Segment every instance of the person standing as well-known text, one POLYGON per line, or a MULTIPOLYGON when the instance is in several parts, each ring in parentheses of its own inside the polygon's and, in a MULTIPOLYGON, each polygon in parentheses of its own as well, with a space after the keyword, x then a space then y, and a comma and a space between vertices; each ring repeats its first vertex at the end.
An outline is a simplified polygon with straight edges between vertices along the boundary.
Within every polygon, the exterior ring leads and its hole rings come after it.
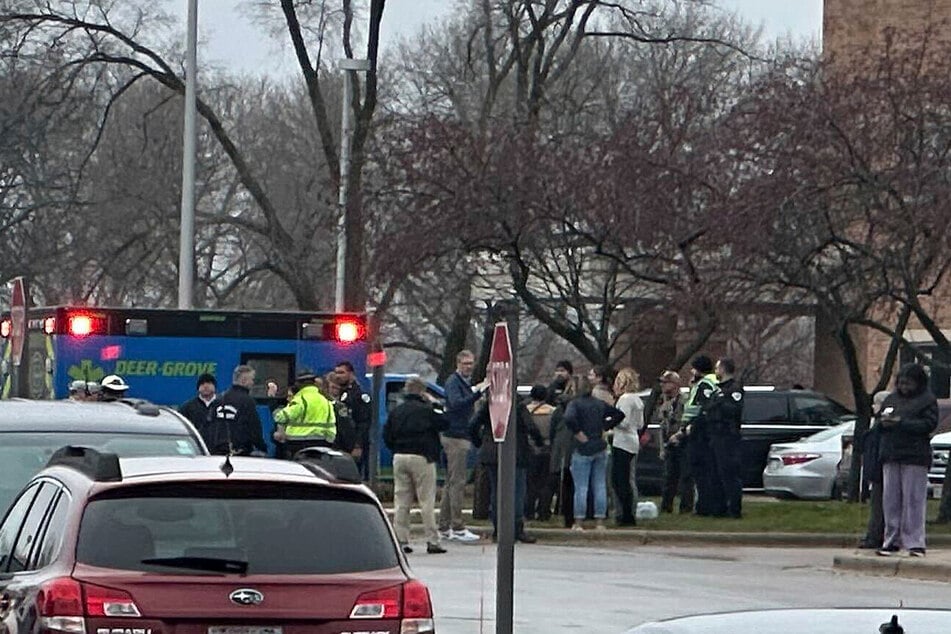
POLYGON ((325 390, 321 392, 329 400, 334 408, 336 431, 333 447, 338 450, 353 456, 358 442, 357 430, 352 418, 350 407, 342 399, 345 393, 335 372, 330 372, 324 376, 324 384, 325 390))
POLYGON ((490 384, 486 380, 474 386, 470 383, 475 364, 475 357, 470 350, 462 350, 456 357, 457 369, 445 382, 447 429, 442 433, 441 442, 447 461, 447 476, 442 492, 439 516, 439 528, 441 536, 446 539, 468 543, 478 542, 480 538, 466 527, 462 514, 467 473, 467 459, 472 446, 469 434, 469 424, 473 414, 474 407, 490 384))
POLYGON ((704 415, 708 426, 711 454, 714 467, 710 476, 716 483, 712 488, 714 497, 710 503, 712 514, 740 519, 742 515, 741 433, 742 416, 744 399, 743 388, 735 378, 735 362, 729 358, 721 358, 717 363, 715 371, 718 381, 717 390, 706 405, 704 415))
POLYGON ((531 445, 527 476, 525 517, 530 520, 549 521, 551 514, 552 489, 551 464, 551 418, 555 408, 546 402, 548 391, 544 385, 534 385, 530 393, 530 401, 527 406, 533 425, 540 435, 543 441, 541 445, 531 445))
POLYGON ((928 377, 922 365, 911 363, 901 367, 896 380, 896 390, 885 399, 880 416, 881 432, 880 458, 883 472, 883 504, 885 524, 884 543, 878 553, 886 557, 904 548, 914 557, 923 557, 926 553, 925 528, 927 509, 927 475, 932 455, 929 438, 938 425, 938 402, 928 388, 928 377))
POLYGON ((592 386, 591 395, 611 406, 615 405, 615 396, 612 390, 612 386, 614 379, 614 374, 610 367, 604 366, 593 366, 588 373, 588 379, 592 386))
POLYGON ((694 508, 695 487, 690 468, 688 450, 688 438, 682 429, 683 399, 681 392, 682 380, 678 373, 668 369, 660 376, 661 401, 654 411, 654 422, 661 428, 661 454, 664 461, 665 479, 660 512, 672 513, 674 498, 679 496, 679 513, 692 513, 694 508))
POLYGON ((216 378, 211 374, 205 373, 199 376, 196 383, 197 395, 180 406, 179 412, 188 419, 203 438, 206 429, 210 423, 218 403, 216 391, 216 378))
POLYGON ((369 394, 364 393, 358 381, 353 364, 349 361, 343 360, 337 363, 334 369, 337 381, 341 389, 339 401, 347 407, 355 432, 355 441, 351 454, 357 462, 364 479, 368 478, 369 460, 369 435, 372 419, 372 400, 369 394))
POLYGON ((622 412, 593 395, 591 382, 582 382, 580 395, 569 403, 563 421, 573 435, 574 442, 571 460, 571 471, 574 484, 574 519, 573 530, 583 530, 589 488, 593 493, 593 513, 597 529, 603 529, 607 511, 607 486, 606 477, 608 450, 604 435, 624 418, 622 412))
POLYGON ((267 453, 267 447, 263 438, 262 425, 258 414, 255 400, 249 395, 255 381, 255 370, 247 365, 238 365, 233 372, 233 384, 221 397, 215 409, 215 413, 208 428, 208 436, 204 439, 211 453, 217 455, 250 455, 254 452, 267 453))
POLYGON ((420 505, 427 543, 427 554, 439 554, 447 552, 439 543, 440 538, 435 520, 436 466, 440 451, 440 434, 448 425, 442 410, 437 408, 437 401, 426 392, 426 385, 419 378, 411 378, 406 381, 404 401, 390 414, 383 434, 384 442, 393 454, 394 500, 395 505, 394 526, 398 540, 404 552, 411 553, 410 541, 410 510, 414 496, 420 505))
POLYGON ((616 407, 623 415, 623 419, 615 426, 612 441, 612 483, 616 498, 616 519, 619 526, 636 526, 636 512, 639 494, 636 482, 636 469, 637 457, 640 446, 639 436, 644 426, 644 404, 636 393, 639 388, 639 376, 633 368, 625 367, 618 372, 614 385, 614 392, 617 397, 616 407))
POLYGON ((880 452, 882 431, 880 417, 883 404, 885 400, 889 395, 889 391, 881 391, 874 394, 872 409, 873 416, 869 430, 865 434, 862 445, 863 453, 862 463, 863 487, 867 482, 869 489, 869 516, 866 533, 858 547, 864 549, 881 549, 884 542, 884 518, 882 492, 883 484, 882 464, 879 456, 880 452))
POLYGON ((121 376, 115 375, 108 375, 101 380, 100 385, 98 401, 109 402, 120 400, 126 396, 130 386, 124 380, 121 376))
POLYGON ((565 410, 577 393, 577 379, 571 376, 566 384, 560 385, 557 375, 549 389, 549 400, 555 407, 551 417, 550 439, 551 443, 551 465, 552 477, 557 483, 555 487, 557 494, 557 511, 564 517, 564 528, 571 528, 574 521, 574 487, 570 469, 573 441, 573 434, 564 421, 565 410))
POLYGON ((695 513, 701 516, 711 516, 720 510, 712 506, 716 499, 722 497, 715 492, 719 481, 713 477, 714 465, 710 440, 709 429, 704 418, 703 411, 717 389, 717 378, 714 372, 713 361, 706 354, 696 355, 691 364, 691 369, 693 377, 692 386, 684 406, 682 426, 689 437, 688 445, 690 468, 696 485, 697 497, 695 513))
MULTIPOLYGON (((525 543, 536 543, 536 538, 525 532, 524 525, 525 494, 527 469, 531 452, 529 438, 538 446, 543 445, 543 439, 532 423, 531 415, 523 402, 514 403, 516 418, 515 440, 516 444, 516 474, 514 508, 516 540, 525 543)), ((484 465, 489 476, 490 488, 490 519, 493 525, 493 540, 497 538, 498 464, 499 446, 494 440, 488 403, 483 403, 473 418, 469 428, 471 442, 480 449, 479 456, 480 462, 484 465)))
POLYGON ((284 457, 289 460, 293 460, 295 454, 300 450, 316 446, 333 448, 336 437, 336 420, 333 406, 330 401, 320 390, 316 382, 317 378, 312 372, 302 371, 295 379, 295 393, 288 406, 273 413, 277 428, 274 433, 274 440, 284 443, 284 457))

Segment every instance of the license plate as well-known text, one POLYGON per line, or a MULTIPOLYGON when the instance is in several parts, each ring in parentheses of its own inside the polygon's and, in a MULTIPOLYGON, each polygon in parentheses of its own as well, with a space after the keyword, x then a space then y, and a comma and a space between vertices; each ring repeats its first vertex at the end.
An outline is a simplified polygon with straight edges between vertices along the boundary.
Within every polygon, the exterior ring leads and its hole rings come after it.
POLYGON ((208 629, 208 634, 282 634, 282 627, 262 626, 210 626, 208 629))

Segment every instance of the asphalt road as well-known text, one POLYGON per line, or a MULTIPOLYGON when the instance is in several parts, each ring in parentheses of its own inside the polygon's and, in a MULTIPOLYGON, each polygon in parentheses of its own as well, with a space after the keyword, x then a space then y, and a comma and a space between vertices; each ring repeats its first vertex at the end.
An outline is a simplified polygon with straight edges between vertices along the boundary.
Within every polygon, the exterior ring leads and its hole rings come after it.
MULTIPOLYGON (((526 634, 561 632, 593 632, 615 634, 646 621, 696 613, 744 609, 857 606, 862 607, 947 607, 951 602, 951 584, 833 572, 832 557, 841 551, 837 549, 613 546, 571 546, 519 545, 516 550, 515 633, 526 634)), ((438 634, 494 634, 496 553, 493 545, 449 545, 450 552, 444 555, 412 554, 409 562, 432 591, 438 634)))

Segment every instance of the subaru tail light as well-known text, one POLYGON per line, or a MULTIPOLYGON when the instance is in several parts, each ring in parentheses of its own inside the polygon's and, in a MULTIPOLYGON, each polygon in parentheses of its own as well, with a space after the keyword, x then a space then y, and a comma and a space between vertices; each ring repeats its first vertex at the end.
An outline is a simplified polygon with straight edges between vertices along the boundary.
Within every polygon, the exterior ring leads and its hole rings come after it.
POLYGON ((815 453, 792 453, 782 455, 781 458, 784 466, 789 466, 802 464, 810 462, 821 457, 821 454, 815 453))
POLYGON ((400 586, 396 586, 362 594, 357 599, 351 612, 350 619, 401 619, 400 634, 423 634, 435 632, 432 607, 428 588, 419 580, 410 580, 400 586))
POLYGON ((142 616, 130 594, 123 591, 89 584, 83 584, 71 578, 58 578, 44 583, 40 588, 38 600, 38 609, 44 631, 68 634, 85 634, 85 617, 135 618, 142 616))

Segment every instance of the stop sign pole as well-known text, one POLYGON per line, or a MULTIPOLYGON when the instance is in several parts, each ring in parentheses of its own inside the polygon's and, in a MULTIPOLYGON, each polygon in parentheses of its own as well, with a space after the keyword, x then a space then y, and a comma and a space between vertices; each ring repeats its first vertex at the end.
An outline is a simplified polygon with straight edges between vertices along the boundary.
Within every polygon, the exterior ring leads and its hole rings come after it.
POLYGON ((516 464, 516 387, 515 356, 513 352, 513 342, 517 341, 517 309, 508 314, 508 322, 496 323, 487 371, 489 382, 489 410, 493 436, 498 446, 498 462, 496 523, 498 540, 497 562, 496 634, 513 634, 514 592, 514 569, 516 464))

